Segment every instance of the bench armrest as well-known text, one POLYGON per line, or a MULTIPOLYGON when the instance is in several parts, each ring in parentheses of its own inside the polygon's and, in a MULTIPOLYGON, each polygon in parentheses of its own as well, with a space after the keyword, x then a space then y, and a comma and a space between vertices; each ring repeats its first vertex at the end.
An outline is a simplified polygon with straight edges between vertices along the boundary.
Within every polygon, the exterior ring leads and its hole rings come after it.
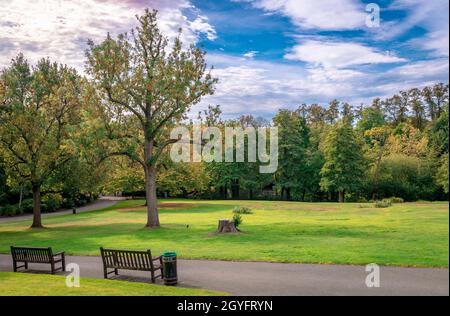
POLYGON ((54 257, 59 256, 65 257, 63 256, 65 256, 65 252, 63 252, 65 251, 53 254, 54 257))
POLYGON ((158 261, 162 262, 162 256, 159 256, 155 258, 152 258, 152 261, 158 261))

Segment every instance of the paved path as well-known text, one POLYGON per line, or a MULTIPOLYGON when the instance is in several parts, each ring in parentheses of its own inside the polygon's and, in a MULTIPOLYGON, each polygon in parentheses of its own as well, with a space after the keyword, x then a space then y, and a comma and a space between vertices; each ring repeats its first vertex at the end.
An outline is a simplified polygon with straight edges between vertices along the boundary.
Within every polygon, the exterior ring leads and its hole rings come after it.
MULTIPOLYGON (((386 267, 381 267, 381 289, 370 289, 366 287, 365 282, 367 274, 364 267, 356 266, 315 265, 262 263, 209 261, 197 260, 179 260, 179 269, 180 286, 187 287, 223 291, 240 296, 276 296, 280 295, 297 296, 324 295, 328 296, 351 295, 376 295, 394 296, 401 295, 436 295, 449 296, 449 269, 413 269, 386 267)), ((103 278, 101 258, 97 257, 69 257, 67 263, 75 262, 80 265, 82 277, 103 278)), ((122 271, 118 279, 123 280, 142 282, 149 282, 148 273, 122 271)), ((0 255, 0 271, 11 271, 12 263, 9 255, 0 255)), ((48 271, 48 266, 31 265, 33 269, 48 271)))
MULTIPOLYGON (((118 201, 123 200, 122 198, 105 197, 98 200, 83 207, 76 208, 78 213, 86 212, 98 210, 112 206, 118 203, 118 201)), ((27 220, 31 220, 34 216, 31 214, 24 215, 15 217, 0 217, 0 224, 2 223, 18 221, 27 220)), ((43 213, 42 218, 52 217, 57 216, 63 215, 72 214, 72 210, 60 210, 53 213, 43 213)))

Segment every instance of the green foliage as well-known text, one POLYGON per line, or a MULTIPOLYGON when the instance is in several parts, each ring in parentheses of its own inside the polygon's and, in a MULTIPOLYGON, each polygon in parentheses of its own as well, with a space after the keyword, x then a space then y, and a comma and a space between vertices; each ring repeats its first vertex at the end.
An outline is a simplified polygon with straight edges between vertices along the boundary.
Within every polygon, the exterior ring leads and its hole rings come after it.
POLYGON ((443 155, 440 162, 440 166, 437 173, 436 178, 438 184, 443 188, 445 193, 448 194, 449 192, 449 155, 448 153, 444 155, 443 155))
POLYGON ((353 192, 361 187, 363 176, 364 178, 365 163, 361 146, 356 138, 351 125, 347 124, 339 124, 330 131, 326 137, 323 148, 325 163, 321 171, 321 187, 325 190, 333 190, 339 192, 353 192))
POLYGON ((363 110, 361 116, 362 114, 362 118, 358 121, 356 129, 363 136, 365 132, 374 128, 377 128, 382 127, 386 125, 386 122, 385 117, 381 109, 373 107, 368 107, 363 110))
POLYGON ((375 207, 378 208, 388 208, 392 206, 393 204, 391 200, 389 199, 384 199, 380 201, 376 201, 375 203, 375 207))
POLYGON ((276 184, 282 189, 285 194, 287 199, 290 200, 293 193, 302 191, 307 189, 309 175, 311 170, 309 170, 307 162, 307 149, 309 145, 309 129, 306 125, 306 120, 299 115, 298 112, 293 112, 286 110, 280 110, 273 120, 274 124, 279 130, 279 166, 275 176, 276 184))
POLYGON ((396 197, 392 197, 388 199, 394 204, 400 204, 404 203, 404 199, 402 198, 396 197))
POLYGON ((246 215, 253 214, 252 210, 250 208, 246 207, 243 207, 237 206, 233 209, 233 213, 236 214, 241 214, 246 215))
POLYGON ((235 227, 237 228, 243 223, 243 219, 241 214, 234 214, 233 216, 233 220, 231 220, 235 223, 235 227))

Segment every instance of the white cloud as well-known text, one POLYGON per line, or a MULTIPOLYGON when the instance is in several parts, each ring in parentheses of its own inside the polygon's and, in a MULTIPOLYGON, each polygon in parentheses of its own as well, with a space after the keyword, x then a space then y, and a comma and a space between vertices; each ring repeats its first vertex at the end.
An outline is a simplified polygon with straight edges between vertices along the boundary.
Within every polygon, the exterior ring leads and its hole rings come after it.
POLYGON ((256 51, 250 51, 248 52, 244 54, 243 53, 243 57, 250 59, 252 59, 260 52, 256 51))
POLYGON ((421 27, 425 29, 427 33, 411 41, 411 45, 415 48, 420 48, 432 51, 433 57, 449 57, 449 0, 395 0, 386 10, 402 10, 407 13, 405 18, 401 20, 381 23, 381 28, 375 31, 376 38, 382 40, 389 40, 397 37, 405 33, 415 27, 421 27))
POLYGON ((374 48, 368 47, 358 43, 346 42, 334 42, 323 40, 307 40, 302 43, 292 48, 290 52, 284 57, 290 60, 303 61, 314 65, 335 68, 343 68, 358 65, 391 63, 404 62, 404 59, 385 53, 378 52, 374 48))
POLYGON ((254 7, 262 9, 268 12, 272 12, 281 14, 290 18, 296 26, 307 29, 336 30, 347 30, 361 28, 365 26, 366 14, 365 7, 359 0, 321 0, 317 1, 307 0, 234 0, 242 2, 250 2, 254 7))
POLYGON ((229 56, 221 54, 207 55, 208 64, 216 66, 213 75, 220 79, 215 95, 206 97, 201 103, 194 107, 192 114, 206 108, 208 104, 221 104, 225 117, 234 117, 244 114, 269 117, 276 113, 279 108, 295 108, 302 103, 311 103, 328 104, 331 100, 336 99, 358 105, 363 102, 368 104, 376 97, 387 97, 399 92, 400 90, 431 85, 437 82, 448 82, 448 61, 444 58, 433 60, 414 62, 392 68, 384 72, 365 72, 357 70, 313 65, 308 66, 276 63, 229 56))
POLYGON ((160 16, 159 27, 169 37, 177 36, 179 27, 183 28, 183 40, 189 43, 196 42, 201 33, 212 39, 216 37, 214 28, 208 23, 207 18, 199 14, 188 0, 128 0, 122 1, 86 0, 72 1, 50 0, 0 0, 0 68, 7 66, 12 58, 22 51, 32 63, 44 57, 76 67, 80 72, 84 67, 84 52, 88 38, 99 41, 105 37, 108 31, 114 35, 128 31, 137 23, 134 15, 141 14, 146 7, 158 9, 160 16), (195 17, 192 21, 183 12, 188 11, 195 17))

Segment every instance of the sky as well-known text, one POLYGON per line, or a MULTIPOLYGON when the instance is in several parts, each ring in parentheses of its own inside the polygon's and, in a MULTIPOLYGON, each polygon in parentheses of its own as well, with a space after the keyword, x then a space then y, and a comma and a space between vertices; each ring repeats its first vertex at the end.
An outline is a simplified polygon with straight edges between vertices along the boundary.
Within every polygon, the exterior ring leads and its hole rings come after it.
POLYGON ((207 51, 207 64, 214 67, 213 73, 219 80, 215 95, 204 98, 190 113, 196 113, 210 105, 220 105, 225 117, 232 118, 245 114, 270 118, 281 108, 294 109, 301 104, 319 103, 324 105, 335 99, 355 105, 369 104, 374 97, 385 98, 405 89, 430 85, 439 82, 448 82, 449 70, 449 4, 447 0, 246 0, 0 0, 0 69, 8 66, 11 59, 21 51, 32 64, 44 57, 75 67, 80 73, 84 71, 84 53, 88 39, 100 42, 109 31, 113 36, 128 31, 136 25, 135 14, 142 14, 145 8, 159 9, 160 28, 172 40, 179 28, 183 27, 183 40, 200 46, 207 51), (374 3, 381 9, 379 27, 368 27, 366 5, 374 3))

